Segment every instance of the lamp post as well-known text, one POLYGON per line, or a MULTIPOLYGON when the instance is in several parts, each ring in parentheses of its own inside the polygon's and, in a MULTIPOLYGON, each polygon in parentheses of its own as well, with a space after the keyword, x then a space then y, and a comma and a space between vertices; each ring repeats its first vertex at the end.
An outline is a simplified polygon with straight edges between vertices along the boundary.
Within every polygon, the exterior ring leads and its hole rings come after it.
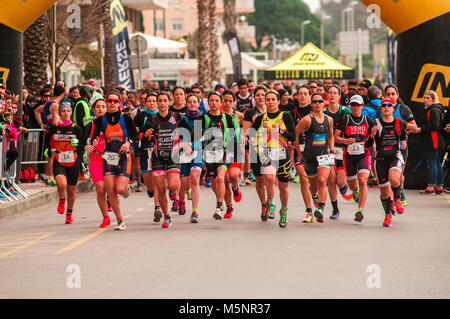
POLYGON ((303 48, 304 45, 304 26, 310 24, 311 22, 310 20, 306 20, 302 22, 301 27, 301 44, 303 48))
POLYGON ((320 35, 320 47, 323 51, 324 45, 324 21, 327 20, 331 19, 331 16, 327 15, 325 15, 321 17, 320 35))

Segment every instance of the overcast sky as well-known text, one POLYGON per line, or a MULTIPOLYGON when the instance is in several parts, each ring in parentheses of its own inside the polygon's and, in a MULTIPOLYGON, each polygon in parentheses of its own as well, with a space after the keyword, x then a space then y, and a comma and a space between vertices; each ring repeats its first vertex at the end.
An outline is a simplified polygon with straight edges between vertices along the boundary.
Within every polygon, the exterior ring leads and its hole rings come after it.
POLYGON ((311 11, 313 12, 317 11, 315 10, 320 7, 320 0, 301 0, 309 6, 311 11))

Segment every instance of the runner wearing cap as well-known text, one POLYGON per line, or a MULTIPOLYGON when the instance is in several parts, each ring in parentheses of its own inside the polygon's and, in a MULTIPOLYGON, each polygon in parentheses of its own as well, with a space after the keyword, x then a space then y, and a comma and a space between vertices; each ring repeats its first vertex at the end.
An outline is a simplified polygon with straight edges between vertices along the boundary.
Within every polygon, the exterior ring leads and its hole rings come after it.
POLYGON ((46 136, 44 153, 47 158, 51 147, 54 147, 55 153, 53 164, 53 173, 57 186, 59 197, 59 203, 57 209, 58 214, 63 214, 65 209, 65 196, 67 191, 67 204, 66 219, 65 224, 73 224, 72 213, 76 197, 76 187, 80 166, 80 161, 83 151, 83 133, 81 128, 71 121, 72 110, 70 102, 62 102, 58 109, 59 117, 56 125, 51 126, 46 136))
POLYGON ((367 180, 369 176, 371 167, 371 157, 369 147, 373 144, 372 131, 374 124, 372 120, 366 116, 361 114, 362 109, 364 106, 364 101, 362 97, 358 95, 354 95, 350 100, 350 106, 352 114, 348 115, 342 120, 338 129, 336 129, 335 136, 336 142, 347 145, 344 149, 344 163, 346 170, 348 183, 351 190, 358 193, 358 197, 354 200, 358 202, 358 209, 355 215, 355 221, 360 222, 363 220, 363 211, 367 197, 368 191, 367 180))
POLYGON ((394 117, 393 115, 395 104, 391 98, 384 98, 381 103, 381 110, 382 114, 381 118, 375 120, 375 125, 372 130, 372 134, 375 138, 376 157, 375 168, 379 184, 381 194, 380 198, 385 214, 385 219, 382 225, 390 228, 393 211, 393 203, 390 196, 391 188, 394 195, 394 200, 397 211, 401 215, 404 211, 400 201, 401 189, 401 180, 402 172, 405 162, 400 150, 406 148, 407 126, 408 124, 404 121, 394 117))

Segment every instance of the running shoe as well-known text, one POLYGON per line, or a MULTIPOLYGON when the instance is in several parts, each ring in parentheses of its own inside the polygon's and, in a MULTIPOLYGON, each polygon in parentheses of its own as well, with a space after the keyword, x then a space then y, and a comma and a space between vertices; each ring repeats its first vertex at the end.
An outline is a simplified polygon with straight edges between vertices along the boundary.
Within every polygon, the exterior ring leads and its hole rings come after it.
POLYGON ((250 181, 255 181, 255 177, 252 171, 250 171, 249 176, 250 181))
POLYGON ((55 180, 53 179, 55 178, 49 178, 48 181, 48 185, 53 187, 57 186, 57 184, 55 180))
POLYGON ((179 200, 174 200, 173 203, 171 210, 173 212, 177 212, 179 209, 179 204, 180 206, 179 200))
POLYGON ((136 185, 136 186, 134 190, 136 192, 143 192, 143 188, 141 184, 140 184, 136 185))
POLYGON ((162 225, 162 228, 169 228, 172 224, 170 216, 169 217, 165 216, 164 219, 164 221, 162 225))
POLYGON ((401 200, 401 202, 403 206, 407 206, 407 201, 405 200, 401 200))
POLYGON ((107 201, 108 208, 108 212, 112 212, 112 206, 111 206, 109 201, 107 201))
POLYGON ((271 204, 268 202, 267 201, 268 208, 267 217, 270 219, 275 219, 275 204, 271 204))
POLYGON ((244 181, 245 185, 250 185, 251 183, 250 179, 248 178, 250 177, 244 177, 244 181))
POLYGON ((330 215, 330 219, 338 219, 340 215, 340 212, 338 211, 333 211, 331 217, 330 215))
POLYGON ((293 180, 293 183, 299 183, 300 179, 299 175, 296 175, 293 180))
POLYGON ((358 203, 359 193, 359 188, 355 191, 354 191, 350 194, 346 195, 342 195, 342 196, 344 199, 353 203, 358 203))
POLYGON ((239 186, 244 186, 245 184, 243 177, 241 176, 239 180, 239 186))
POLYGON ((225 214, 224 213, 224 218, 232 218, 232 213, 233 215, 234 210, 232 206, 228 207, 227 206, 227 210, 225 214))
POLYGON ((282 209, 280 209, 279 214, 280 214, 280 218, 279 225, 282 229, 283 228, 287 227, 287 211, 283 212, 282 209))
POLYGON ((312 194, 313 203, 316 208, 319 208, 319 205, 318 196, 314 197, 312 194))
POLYGON ((213 218, 217 220, 221 220, 223 216, 222 215, 222 210, 220 208, 216 208, 214 214, 213 213, 213 218))
POLYGON ((100 226, 101 228, 105 228, 110 226, 110 220, 109 216, 105 216, 103 219, 103 221, 100 226))
POLYGON ((45 184, 48 185, 48 176, 44 174, 40 174, 39 176, 39 180, 45 184))
POLYGON ((269 205, 266 204, 262 205, 261 212, 261 220, 263 221, 267 221, 268 217, 267 216, 268 206, 269 205))
POLYGON ((176 198, 176 192, 169 192, 169 197, 171 201, 174 201, 176 198))
POLYGON ((403 214, 404 212, 404 207, 403 207, 401 202, 400 200, 396 200, 395 203, 396 210, 398 214, 403 214))
POLYGON ((354 220, 358 222, 361 222, 362 221, 364 217, 363 214, 362 209, 358 209, 355 215, 355 219, 354 220))
POLYGON ((303 219, 303 223, 313 223, 313 217, 312 213, 308 212, 307 211, 306 217, 303 219))
POLYGON ((438 195, 446 193, 445 192, 445 190, 443 189, 437 190, 439 189, 435 189, 435 194, 438 195))
POLYGON ((163 213, 161 207, 157 206, 156 208, 155 206, 154 217, 153 222, 159 222, 163 215, 163 213))
POLYGON ((322 223, 324 222, 323 217, 324 217, 323 214, 323 210, 325 209, 321 208, 317 208, 314 212, 314 217, 316 217, 317 222, 322 223))
POLYGON ((147 190, 147 193, 149 198, 153 198, 154 196, 154 191, 153 190, 151 191, 147 190))
POLYGON ((190 220, 191 223, 198 223, 198 214, 197 212, 193 212, 191 215, 190 220))
POLYGON ((73 223, 72 214, 72 212, 66 212, 66 217, 65 224, 69 224, 73 223))
POLYGON ((239 187, 235 190, 233 190, 233 198, 235 202, 240 202, 242 198, 242 195, 240 190, 239 187))
POLYGON ((183 201, 184 202, 179 202, 179 207, 178 211, 179 215, 184 215, 186 212, 185 202, 183 201))
POLYGON ((435 192, 434 188, 427 188, 424 190, 420 191, 420 194, 425 194, 434 195, 435 193, 435 192))
POLYGON ((118 221, 117 219, 117 224, 115 228, 115 230, 119 230, 121 231, 126 229, 126 227, 125 223, 123 219, 119 219, 118 221))
POLYGON ((192 200, 192 195, 191 188, 189 188, 186 193, 187 194, 187 198, 188 200, 192 200))
POLYGON ((61 199, 60 198, 59 203, 57 207, 57 212, 60 214, 64 214, 65 208, 65 199, 61 199))
POLYGON ((391 221, 392 217, 393 216, 387 215, 385 215, 385 218, 383 224, 384 227, 391 227, 392 225, 391 221))
POLYGON ((345 195, 348 189, 348 184, 345 184, 345 186, 341 188, 339 188, 340 193, 342 194, 340 195, 345 195))
POLYGON ((211 183, 209 177, 206 177, 205 180, 205 186, 209 188, 210 186, 211 188, 211 183))

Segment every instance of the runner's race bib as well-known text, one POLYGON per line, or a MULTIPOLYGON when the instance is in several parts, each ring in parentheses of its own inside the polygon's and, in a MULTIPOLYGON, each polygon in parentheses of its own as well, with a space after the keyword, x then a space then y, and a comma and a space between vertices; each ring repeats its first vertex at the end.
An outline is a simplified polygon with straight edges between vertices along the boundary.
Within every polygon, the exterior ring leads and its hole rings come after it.
POLYGON ((315 157, 317 158, 318 166, 321 166, 334 165, 334 156, 330 154, 325 154, 327 155, 322 155, 315 157))
POLYGON ((334 153, 336 157, 336 160, 343 160, 343 148, 339 147, 335 147, 334 149, 334 153))
POLYGON ((106 161, 108 165, 117 166, 119 165, 119 161, 121 156, 121 154, 112 152, 105 152, 102 157, 106 161))
POLYGON ((219 149, 217 150, 205 150, 205 162, 208 163, 219 163, 223 162, 223 155, 224 150, 223 149, 219 149))
POLYGON ((60 152, 59 154, 58 161, 61 163, 72 163, 75 161, 74 154, 75 156, 74 151, 68 151, 64 152, 60 152))
POLYGON ((349 154, 352 155, 361 155, 365 153, 365 150, 364 143, 353 143, 355 144, 348 145, 348 147, 347 149, 349 154))
POLYGON ((284 148, 268 148, 268 154, 269 158, 273 161, 277 161, 286 159, 287 158, 286 153, 286 149, 284 148))

